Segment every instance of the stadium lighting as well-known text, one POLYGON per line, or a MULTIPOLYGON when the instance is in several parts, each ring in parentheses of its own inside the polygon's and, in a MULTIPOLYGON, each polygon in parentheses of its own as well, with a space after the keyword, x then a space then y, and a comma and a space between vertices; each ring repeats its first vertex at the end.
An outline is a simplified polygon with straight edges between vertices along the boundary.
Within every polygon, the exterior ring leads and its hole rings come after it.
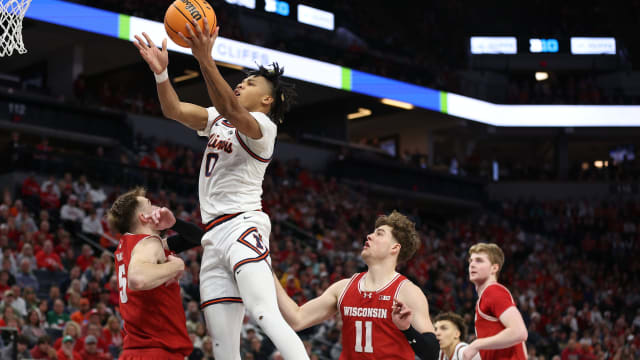
POLYGON ((386 98, 382 98, 384 99, 381 99, 381 103, 391 106, 402 108, 408 110, 414 109, 414 105, 404 102, 386 98))
POLYGON ((535 79, 538 81, 543 81, 548 79, 549 78, 549 74, 546 72, 536 72, 535 75, 535 79))
POLYGON ((608 167, 608 161, 607 161, 598 160, 594 161, 594 167, 599 168, 608 167))
POLYGON ((348 114, 347 117, 348 120, 351 120, 364 117, 369 116, 373 113, 372 112, 370 109, 364 108, 358 108, 358 111, 353 113, 348 114))

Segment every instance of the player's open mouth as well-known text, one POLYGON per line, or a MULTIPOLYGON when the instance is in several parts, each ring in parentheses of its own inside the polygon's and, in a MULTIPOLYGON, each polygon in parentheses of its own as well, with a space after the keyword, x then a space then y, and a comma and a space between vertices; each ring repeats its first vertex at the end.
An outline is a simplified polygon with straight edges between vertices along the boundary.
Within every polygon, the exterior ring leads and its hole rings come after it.
POLYGON ((370 247, 368 241, 366 242, 365 243, 363 247, 364 249, 365 247, 365 249, 370 247))
POLYGON ((234 90, 234 94, 237 96, 240 96, 240 92, 238 90, 234 90))

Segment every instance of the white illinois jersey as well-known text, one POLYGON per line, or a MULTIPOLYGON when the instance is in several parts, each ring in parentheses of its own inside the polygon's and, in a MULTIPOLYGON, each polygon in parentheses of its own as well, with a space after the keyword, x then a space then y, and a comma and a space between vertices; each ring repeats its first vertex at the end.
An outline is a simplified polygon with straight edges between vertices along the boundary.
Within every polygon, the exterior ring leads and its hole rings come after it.
POLYGON ((222 117, 214 107, 208 107, 208 121, 205 129, 198 131, 198 135, 208 137, 208 141, 201 164, 199 183, 199 197, 202 221, 206 223, 220 215, 257 210, 261 209, 262 184, 265 172, 273 154, 277 132, 277 126, 266 114, 259 112, 250 113, 258 122, 263 136, 259 139, 253 139, 239 132, 232 124, 222 117))
MULTIPOLYGON (((450 358, 441 350, 440 349, 438 360, 463 360, 463 355, 465 350, 468 345, 468 344, 464 342, 461 342, 456 345, 453 353, 451 358, 450 358)), ((477 354, 471 359, 474 360, 480 360, 480 356, 477 354)))

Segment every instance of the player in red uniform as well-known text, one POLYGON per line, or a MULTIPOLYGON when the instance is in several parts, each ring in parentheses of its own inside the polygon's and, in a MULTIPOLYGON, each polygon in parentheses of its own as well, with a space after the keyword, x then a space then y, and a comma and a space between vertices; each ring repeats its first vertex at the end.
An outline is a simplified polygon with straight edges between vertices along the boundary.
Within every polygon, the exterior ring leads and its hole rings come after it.
POLYGON ((341 360, 399 359, 406 360, 415 360, 414 353, 422 359, 437 360, 439 347, 429 315, 427 300, 422 290, 402 275, 396 272, 396 263, 406 261, 415 253, 420 241, 415 229, 415 224, 403 215, 395 211, 387 216, 381 216, 377 219, 374 232, 368 235, 361 254, 368 267, 368 272, 354 274, 350 279, 340 280, 329 287, 323 294, 301 306, 297 305, 287 294, 280 282, 276 280, 279 307, 288 323, 296 330, 304 329, 319 323, 339 312, 342 319, 342 347, 341 360))
POLYGON ((115 254, 116 259, 115 264, 118 275, 120 311, 124 321, 124 331, 123 350, 120 359, 178 359, 182 360, 192 352, 193 346, 187 333, 180 288, 176 280, 180 277, 184 269, 184 262, 178 257, 174 256, 167 246, 167 240, 161 237, 159 228, 152 217, 153 213, 159 209, 146 198, 144 189, 137 188, 118 197, 109 211, 109 221, 111 226, 123 234, 115 254))
POLYGON ((525 343, 528 333, 521 315, 508 289, 497 282, 500 271, 504 263, 504 254, 498 245, 491 243, 479 243, 472 246, 469 251, 469 279, 475 285, 479 298, 476 305, 475 324, 477 339, 466 348, 463 356, 463 360, 469 360, 479 353, 482 360, 527 360, 525 343))

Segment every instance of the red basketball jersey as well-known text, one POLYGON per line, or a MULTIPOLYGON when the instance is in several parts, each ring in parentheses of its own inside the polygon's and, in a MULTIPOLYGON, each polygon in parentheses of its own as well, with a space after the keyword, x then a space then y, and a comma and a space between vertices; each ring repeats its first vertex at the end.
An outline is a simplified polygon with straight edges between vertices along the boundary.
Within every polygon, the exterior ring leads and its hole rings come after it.
MULTIPOLYGON (((115 254, 115 269, 118 274, 120 312, 124 321, 123 334, 123 350, 130 350, 159 348, 174 353, 179 353, 187 356, 192 352, 193 346, 186 329, 186 320, 179 285, 175 282, 168 285, 164 284, 149 290, 134 291, 127 288, 128 268, 132 251, 137 243, 150 235, 140 234, 125 234, 121 238, 115 254)), ((165 255, 171 254, 170 250, 165 250, 165 255)))
POLYGON ((399 273, 385 286, 374 292, 363 291, 363 280, 367 273, 363 272, 354 275, 339 298, 338 305, 343 324, 342 331, 342 352, 339 360, 371 360, 376 359, 395 360, 415 360, 414 352, 403 333, 395 325, 392 320, 392 307, 401 286, 407 279, 399 273))
MULTIPOLYGON (((509 308, 516 305, 508 289, 499 283, 494 283, 485 288, 478 300, 476 305, 475 326, 476 336, 479 338, 486 338, 497 334, 505 328, 498 318, 509 308)), ((493 350, 479 350, 482 360, 527 360, 525 343, 523 342, 508 348, 493 350)))

